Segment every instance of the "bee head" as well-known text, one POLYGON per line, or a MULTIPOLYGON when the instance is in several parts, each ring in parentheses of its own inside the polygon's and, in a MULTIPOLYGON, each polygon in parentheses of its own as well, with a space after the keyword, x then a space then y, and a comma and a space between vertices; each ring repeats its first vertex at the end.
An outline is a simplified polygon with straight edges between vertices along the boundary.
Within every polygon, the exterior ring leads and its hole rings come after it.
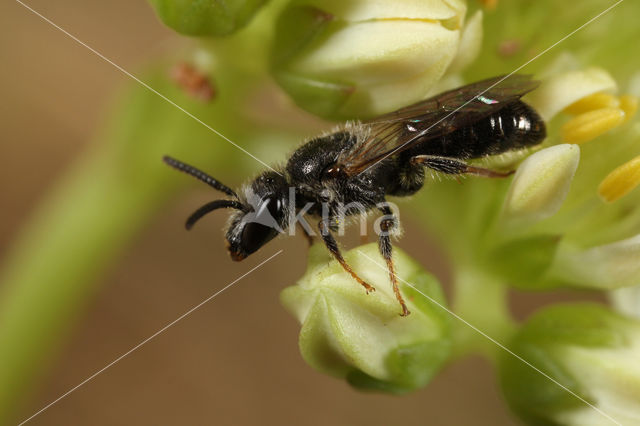
POLYGON ((207 203, 195 211, 187 220, 185 226, 189 231, 197 221, 207 214, 221 208, 230 208, 238 211, 231 218, 229 227, 226 233, 227 245, 231 258, 236 261, 242 260, 260 248, 284 230, 288 220, 288 183, 283 176, 275 172, 266 172, 257 177, 251 184, 245 187, 241 199, 236 192, 207 174, 193 167, 165 155, 164 161, 172 167, 190 175, 233 198, 217 200, 207 203))
POLYGON ((227 244, 231 258, 236 261, 240 261, 256 251, 279 234, 283 232, 288 220, 288 185, 284 177, 274 172, 265 172, 253 181, 251 185, 245 187, 244 193, 243 210, 232 216, 230 224, 226 234, 227 244))

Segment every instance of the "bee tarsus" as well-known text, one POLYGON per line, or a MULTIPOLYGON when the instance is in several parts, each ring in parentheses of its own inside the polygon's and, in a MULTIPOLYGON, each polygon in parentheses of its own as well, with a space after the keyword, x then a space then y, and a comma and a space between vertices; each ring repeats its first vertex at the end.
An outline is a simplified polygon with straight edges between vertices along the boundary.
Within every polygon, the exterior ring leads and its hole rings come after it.
POLYGON ((411 158, 412 164, 419 164, 438 172, 457 175, 462 174, 466 174, 494 178, 508 177, 515 172, 512 170, 503 172, 469 165, 462 161, 452 158, 427 155, 419 155, 411 158))

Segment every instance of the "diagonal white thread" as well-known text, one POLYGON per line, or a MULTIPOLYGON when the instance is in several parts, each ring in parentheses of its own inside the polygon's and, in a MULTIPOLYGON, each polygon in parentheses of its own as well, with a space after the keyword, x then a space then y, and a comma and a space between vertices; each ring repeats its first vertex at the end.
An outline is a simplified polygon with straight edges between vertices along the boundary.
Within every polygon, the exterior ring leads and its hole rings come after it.
MULTIPOLYGON (((418 292, 431 302, 439 307, 481 335, 511 355, 536 371, 564 390, 602 415, 614 423, 621 426, 621 424, 603 411, 586 400, 532 364, 509 349, 505 346, 470 323, 431 297, 427 295, 395 273, 393 275, 402 282, 418 292)), ((360 250, 357 250, 360 254, 368 259, 377 266, 386 271, 388 270, 386 266, 377 262, 360 250)))
POLYGON ((196 121, 252 158, 273 171, 280 175, 282 174, 231 140, 179 105, 138 78, 134 75, 105 56, 64 29, 47 18, 20 0, 15 1, 24 7, 57 29, 107 62, 123 73, 137 82, 144 87, 158 96, 196 121))
POLYGON ((18 426, 25 424, 88 382, 147 343, 192 313, 227 289, 271 260, 284 251, 280 250, 262 262, 224 287, 187 311, 144 340, 87 378, 83 381, 60 396, 20 423, 18 426))
POLYGON ((432 128, 448 118, 470 103, 478 98, 488 91, 508 78, 561 43, 614 8, 625 0, 618 0, 618 1, 601 12, 547 48, 492 85, 445 116, 398 147, 392 150, 374 163, 369 166, 360 173, 360 174, 364 173, 372 167, 400 150, 406 145, 423 136, 432 128))

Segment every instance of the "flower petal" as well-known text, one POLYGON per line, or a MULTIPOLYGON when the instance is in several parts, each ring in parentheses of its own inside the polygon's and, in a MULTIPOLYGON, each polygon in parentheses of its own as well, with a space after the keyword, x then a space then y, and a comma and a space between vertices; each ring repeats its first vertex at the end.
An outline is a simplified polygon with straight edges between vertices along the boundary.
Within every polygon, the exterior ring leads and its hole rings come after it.
POLYGON ((356 88, 342 108, 352 115, 357 111, 368 110, 368 115, 377 115, 400 107, 422 99, 431 86, 442 77, 454 57, 459 39, 459 31, 451 31, 436 23, 415 21, 401 21, 390 20, 356 23, 342 27, 325 38, 321 45, 313 46, 301 53, 289 66, 290 72, 298 75, 321 76, 325 80, 351 83, 356 88))
POLYGON ((563 144, 547 148, 531 155, 518 167, 504 202, 502 215, 503 219, 511 222, 515 220, 519 222, 524 221, 532 222, 541 220, 551 216, 559 210, 568 192, 580 159, 580 148, 576 145, 563 144))
POLYGON ((545 121, 548 121, 558 113, 570 105, 583 98, 598 92, 615 91, 617 86, 615 81, 608 72, 600 68, 593 67, 583 70, 567 72, 555 75, 543 81, 539 88, 534 91, 527 96, 527 102, 531 104, 540 114, 545 121))
POLYGON ((479 10, 467 21, 462 32, 458 48, 458 52, 447 70, 447 74, 459 72, 461 71, 473 62, 477 57, 482 47, 483 31, 483 16, 482 11, 479 10))
POLYGON ((433 20, 448 20, 455 19, 460 25, 466 11, 466 3, 462 0, 396 0, 392 1, 384 0, 306 0, 300 3, 321 9, 346 21, 357 22, 386 19, 433 20))
POLYGON ((637 286, 620 288, 609 292, 609 298, 614 308, 619 312, 626 315, 640 319, 640 285, 637 286))
POLYGON ((566 249, 560 252, 550 271, 552 277, 577 286, 608 289, 632 286, 640 284, 640 234, 630 238, 612 243, 581 250, 574 250, 566 249))

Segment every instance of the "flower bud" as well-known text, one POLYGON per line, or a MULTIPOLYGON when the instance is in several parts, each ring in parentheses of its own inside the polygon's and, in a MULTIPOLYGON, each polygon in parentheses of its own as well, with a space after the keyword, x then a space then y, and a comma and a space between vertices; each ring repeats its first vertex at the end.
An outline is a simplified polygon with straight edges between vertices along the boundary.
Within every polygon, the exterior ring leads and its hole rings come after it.
POLYGON ((559 252, 551 268, 550 275, 553 279, 573 286, 606 289, 634 286, 640 283, 640 234, 633 237, 612 243, 584 249, 575 249, 567 248, 559 252))
POLYGON ((482 34, 481 14, 474 15, 468 27, 463 26, 466 6, 463 0, 407 0, 388 2, 369 0, 357 0, 346 2, 339 0, 299 0, 292 2, 282 13, 276 27, 276 37, 272 54, 272 70, 277 81, 299 106, 320 116, 337 119, 375 116, 423 99, 432 87, 443 76, 455 59, 455 72, 473 60, 479 51, 482 34))
POLYGON ((510 222, 530 222, 542 220, 555 214, 561 206, 568 192, 579 162, 580 150, 577 145, 561 144, 544 149, 531 155, 518 167, 510 187, 503 206, 503 219, 510 222))
POLYGON ((616 314, 599 305, 586 303, 571 305, 559 305, 544 309, 531 317, 512 339, 508 347, 513 354, 505 353, 500 362, 500 375, 503 392, 512 410, 528 424, 596 425, 607 424, 638 424, 640 414, 640 322, 616 314))
POLYGON ((444 297, 437 281, 399 249, 393 252, 400 289, 412 314, 405 317, 400 316, 400 306, 394 295, 385 262, 379 254, 377 244, 368 244, 349 251, 344 256, 347 262, 361 278, 375 287, 377 291, 367 294, 362 286, 346 273, 337 261, 331 260, 324 246, 318 245, 311 248, 308 270, 296 285, 285 289, 281 294, 282 303, 302 324, 299 340, 300 351, 307 363, 321 372, 345 379, 352 385, 358 388, 398 393, 406 392, 426 385, 448 359, 451 345, 448 313, 434 302, 444 305, 444 297))
POLYGON ((149 0, 161 20, 166 25, 180 33, 193 36, 222 36, 230 34, 245 26, 267 0, 230 0, 223 2, 212 0, 149 0))
POLYGON ((611 91, 616 91, 617 85, 615 81, 608 72, 600 68, 593 67, 583 70, 577 70, 556 74, 549 78, 543 81, 539 88, 527 95, 527 102, 532 105, 545 121, 549 121, 556 114, 580 100, 596 93, 611 91))

